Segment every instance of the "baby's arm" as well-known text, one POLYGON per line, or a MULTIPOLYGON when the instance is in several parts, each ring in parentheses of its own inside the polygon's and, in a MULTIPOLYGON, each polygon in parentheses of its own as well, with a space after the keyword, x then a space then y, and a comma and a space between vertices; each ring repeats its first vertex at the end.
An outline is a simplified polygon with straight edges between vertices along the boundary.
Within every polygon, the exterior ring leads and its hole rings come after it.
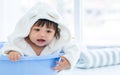
POLYGON ((25 56, 24 55, 20 48, 16 46, 16 45, 9 42, 7 42, 3 45, 5 46, 1 49, 1 55, 6 56, 8 56, 11 61, 15 61, 20 59, 21 56, 25 56))
POLYGON ((61 57, 62 61, 61 62, 57 62, 57 64, 60 65, 53 68, 54 69, 60 71, 64 69, 69 70, 75 67, 76 64, 79 58, 80 54, 80 51, 81 53, 79 46, 74 42, 72 42, 64 46, 62 50, 64 51, 64 55, 61 57))
POLYGON ((58 72, 64 69, 69 69, 71 65, 70 66, 70 62, 63 56, 60 56, 61 60, 62 61, 59 61, 55 62, 59 65, 54 67, 53 68, 53 69, 58 71, 58 72))
POLYGON ((18 61, 20 59, 21 55, 20 53, 12 50, 7 53, 10 60, 13 61, 18 61))

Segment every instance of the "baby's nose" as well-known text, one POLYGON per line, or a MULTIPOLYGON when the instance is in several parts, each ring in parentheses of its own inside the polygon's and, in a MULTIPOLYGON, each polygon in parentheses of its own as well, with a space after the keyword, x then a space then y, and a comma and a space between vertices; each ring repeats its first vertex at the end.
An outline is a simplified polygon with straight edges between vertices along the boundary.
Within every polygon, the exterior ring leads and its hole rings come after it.
POLYGON ((44 32, 40 32, 39 35, 40 36, 45 36, 45 33, 44 32))

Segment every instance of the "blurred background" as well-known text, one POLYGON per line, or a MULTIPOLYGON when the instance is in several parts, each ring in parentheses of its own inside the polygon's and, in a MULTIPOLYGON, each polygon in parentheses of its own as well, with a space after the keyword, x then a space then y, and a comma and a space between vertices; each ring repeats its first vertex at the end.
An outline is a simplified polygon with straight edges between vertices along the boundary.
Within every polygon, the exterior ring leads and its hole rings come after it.
POLYGON ((58 10, 59 12, 64 18, 68 25, 67 26, 71 31, 73 38, 78 38, 76 39, 80 42, 77 43, 83 43, 87 45, 88 46, 120 46, 120 1, 118 0, 0 0, 0 38, 0 42, 6 42, 8 37, 7 36, 11 34, 13 31, 16 24, 21 17, 35 4, 40 1, 44 1, 47 2, 58 10))

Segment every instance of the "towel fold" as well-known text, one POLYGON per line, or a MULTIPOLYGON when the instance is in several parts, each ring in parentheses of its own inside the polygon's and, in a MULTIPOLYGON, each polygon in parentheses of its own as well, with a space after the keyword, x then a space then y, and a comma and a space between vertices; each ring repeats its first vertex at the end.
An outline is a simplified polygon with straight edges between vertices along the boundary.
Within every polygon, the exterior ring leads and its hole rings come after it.
POLYGON ((83 69, 92 68, 103 67, 107 66, 120 64, 120 48, 105 48, 103 49, 97 49, 85 51, 81 52, 80 57, 77 63, 77 67, 80 68, 85 68, 83 69))

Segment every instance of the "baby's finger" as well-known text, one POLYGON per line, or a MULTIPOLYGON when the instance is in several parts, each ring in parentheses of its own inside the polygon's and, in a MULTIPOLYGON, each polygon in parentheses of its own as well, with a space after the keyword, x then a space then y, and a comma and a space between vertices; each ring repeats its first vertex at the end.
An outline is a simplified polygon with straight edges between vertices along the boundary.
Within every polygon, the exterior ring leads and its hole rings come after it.
POLYGON ((60 66, 56 66, 52 68, 54 69, 53 70, 61 71, 63 68, 60 66))
POLYGON ((62 62, 64 61, 68 61, 67 60, 64 56, 60 56, 62 62))
POLYGON ((20 55, 18 54, 9 54, 9 59, 12 61, 18 61, 20 59, 20 55))
POLYGON ((56 61, 56 65, 57 63, 59 67, 60 65, 63 69, 64 68, 64 64, 61 60, 61 62, 56 61))
POLYGON ((9 59, 12 61, 14 61, 14 55, 9 55, 9 59))
POLYGON ((14 59, 14 61, 18 61, 20 59, 20 55, 19 54, 15 54, 14 59))

